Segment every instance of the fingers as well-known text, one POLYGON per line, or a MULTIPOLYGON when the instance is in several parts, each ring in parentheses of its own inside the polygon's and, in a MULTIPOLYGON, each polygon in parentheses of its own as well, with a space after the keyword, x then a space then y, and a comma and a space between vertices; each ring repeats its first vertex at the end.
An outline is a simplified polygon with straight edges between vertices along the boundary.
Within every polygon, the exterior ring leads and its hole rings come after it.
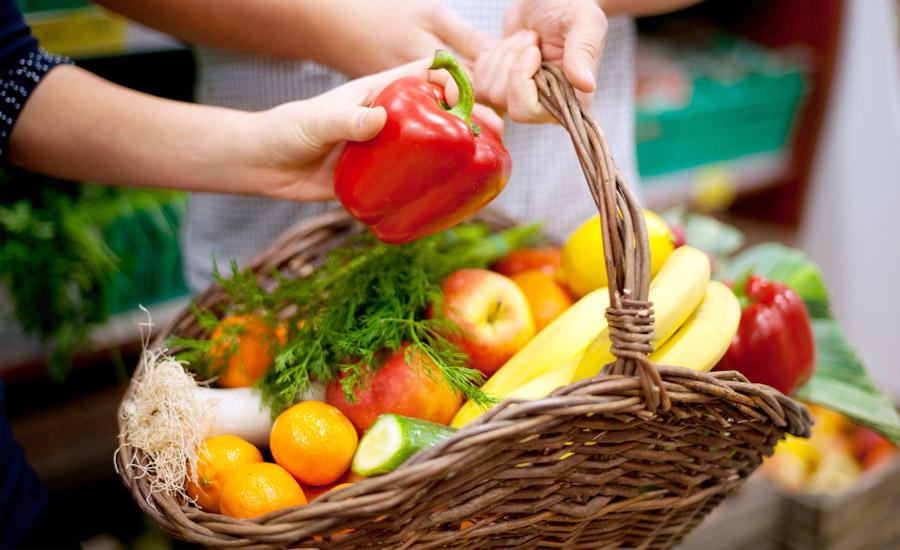
POLYGON ((472 113, 472 117, 478 120, 478 122, 488 127, 499 135, 502 135, 505 130, 505 123, 502 117, 494 110, 488 106, 476 103, 473 107, 472 113))
POLYGON ((484 53, 476 60, 474 82, 476 97, 507 113, 513 121, 531 123, 552 122, 552 117, 540 104, 536 85, 532 79, 540 67, 542 55, 538 45, 538 35, 532 31, 520 31, 498 43, 494 49, 484 53))
POLYGON ((523 51, 510 69, 507 90, 508 115, 513 121, 531 123, 553 122, 553 118, 540 103, 537 87, 533 79, 534 76, 540 68, 541 60, 541 52, 537 46, 532 46, 523 51))
MULTIPOLYGON (((427 81, 441 86, 444 90, 444 99, 447 104, 453 106, 458 102, 459 94, 458 86, 447 70, 429 70, 426 79, 427 81)), ((463 63, 464 69, 471 82, 472 71, 467 68, 465 63, 463 63)))
POLYGON ((476 61, 473 82, 473 86, 477 97, 502 110, 507 110, 509 76, 512 69, 526 49, 537 46, 538 42, 537 34, 531 31, 520 31, 512 36, 497 43, 495 48, 483 53, 476 61))
POLYGON ((469 59, 475 59, 484 51, 492 47, 497 39, 469 24, 452 9, 445 5, 441 4, 441 8, 433 11, 434 15, 433 21, 436 36, 462 56, 469 59))
POLYGON ((359 105, 367 105, 372 102, 379 93, 388 85, 394 81, 403 77, 410 76, 421 78, 429 78, 431 59, 420 59, 392 69, 354 80, 343 85, 333 91, 338 92, 340 98, 345 101, 354 101, 359 105))
MULTIPOLYGON (((459 95, 458 87, 448 71, 442 70, 431 70, 428 75, 428 81, 439 85, 444 88, 444 94, 446 103, 451 106, 455 106, 458 101, 459 95)), ((505 123, 500 115, 499 116, 495 110, 488 106, 476 102, 472 111, 471 116, 478 119, 481 124, 485 125, 498 134, 502 134, 505 129, 505 123)), ((474 84, 473 77, 475 73, 474 66, 464 60, 460 61, 470 81, 474 84)))
POLYGON ((594 92, 596 85, 596 75, 602 54, 605 37, 608 25, 606 18, 602 11, 598 9, 589 9, 575 19, 565 38, 562 68, 566 76, 576 89, 588 93, 594 92))

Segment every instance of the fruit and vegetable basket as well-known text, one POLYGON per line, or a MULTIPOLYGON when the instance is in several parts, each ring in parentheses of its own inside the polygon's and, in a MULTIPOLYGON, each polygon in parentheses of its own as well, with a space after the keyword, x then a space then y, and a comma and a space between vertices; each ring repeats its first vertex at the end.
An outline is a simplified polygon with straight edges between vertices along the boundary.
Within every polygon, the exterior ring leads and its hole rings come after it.
MULTIPOLYGON (((209 289, 157 336, 139 363, 120 409, 120 432, 116 463, 122 480, 142 509, 173 537, 208 546, 232 548, 667 548, 674 545, 756 469, 784 435, 809 436, 808 408, 770 386, 752 382, 736 371, 706 372, 718 361, 736 331, 740 308, 727 287, 711 280, 708 255, 686 245, 672 251, 651 281, 650 239, 644 213, 610 155, 602 130, 557 68, 546 64, 536 77, 543 104, 570 133, 600 215, 607 286, 585 294, 500 364, 484 383, 464 365, 470 330, 454 328, 451 319, 465 307, 439 311, 455 290, 445 281, 497 258, 490 253, 528 232, 497 212, 482 210, 467 223, 407 245, 387 245, 367 238, 365 227, 340 210, 296 225, 249 265, 209 289), (149 382, 167 366, 182 374, 202 357, 225 357, 225 344, 258 330, 258 355, 278 352, 273 366, 255 383, 278 416, 258 443, 272 460, 255 448, 238 453, 249 459, 225 478, 219 501, 206 504, 204 488, 215 488, 213 449, 200 450, 212 404, 182 397, 175 382, 149 382), (709 321, 704 304, 733 313, 716 333, 702 332, 705 343, 683 327, 709 321), (256 507, 259 494, 277 493, 288 504, 272 509, 256 507), (418 278, 430 274, 444 278, 443 293, 427 290, 418 278), (258 315, 237 333, 222 320, 258 315), (402 366, 379 395, 373 395, 394 364, 402 366), (159 442, 165 430, 176 441, 175 452, 159 442), (452 412, 417 415, 408 412, 447 407, 452 412), (449 398, 427 385, 441 382, 449 386, 449 398), (417 385, 401 385, 409 373, 419 374, 417 385), (678 358, 689 358, 698 365, 667 365, 678 358), (396 287, 385 290, 385 281, 398 272, 396 287), (398 317, 405 306, 422 315, 398 317), (327 489, 313 499, 315 487, 327 489)), ((235 353, 244 372, 251 372, 250 361, 235 353)), ((204 390, 189 377, 189 392, 204 390)), ((255 411, 235 415, 245 422, 255 411)))

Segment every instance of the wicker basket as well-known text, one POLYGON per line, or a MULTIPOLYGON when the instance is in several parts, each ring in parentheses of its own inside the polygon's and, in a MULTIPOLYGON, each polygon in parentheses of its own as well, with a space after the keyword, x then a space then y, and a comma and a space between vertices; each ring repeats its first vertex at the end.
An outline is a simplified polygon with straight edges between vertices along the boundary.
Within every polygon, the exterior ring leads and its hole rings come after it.
MULTIPOLYGON (((149 481, 127 465, 146 460, 121 431, 117 463, 122 480, 137 502, 169 535, 203 545, 228 548, 585 548, 667 548, 673 546, 750 474, 784 434, 808 435, 810 420, 807 408, 767 386, 752 384, 737 373, 702 373, 680 367, 655 366, 647 360, 654 321, 647 297, 649 282, 649 250, 640 207, 611 159, 603 133, 589 112, 581 107, 560 71, 546 64, 536 77, 543 102, 570 133, 604 223, 604 239, 610 283, 611 306, 607 311, 616 359, 597 376, 560 388, 545 398, 532 401, 508 401, 489 411, 443 442, 418 453, 392 473, 328 492, 306 505, 285 509, 249 521, 206 512, 167 493, 149 493, 149 481)), ((319 264, 326 252, 363 228, 340 211, 298 224, 251 264, 260 278, 268 277, 273 264, 289 276, 306 276, 319 264)), ((157 338, 156 345, 171 334, 200 338, 204 334, 187 309, 157 338)), ((226 300, 220 287, 212 287, 195 301, 204 309, 226 300)), ((497 213, 482 211, 478 218, 499 229, 511 222, 497 213)), ((145 365, 139 364, 133 378, 139 379, 145 365)))

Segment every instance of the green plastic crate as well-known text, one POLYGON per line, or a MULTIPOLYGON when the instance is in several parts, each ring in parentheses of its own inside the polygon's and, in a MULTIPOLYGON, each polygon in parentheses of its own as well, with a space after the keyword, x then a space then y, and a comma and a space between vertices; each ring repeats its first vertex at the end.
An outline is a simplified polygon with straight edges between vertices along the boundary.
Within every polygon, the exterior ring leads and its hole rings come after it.
POLYGON ((92 5, 84 0, 16 0, 16 2, 23 13, 30 13, 46 11, 83 8, 92 5))
POLYGON ((636 126, 637 152, 639 171, 642 176, 652 176, 732 159, 751 154, 780 150, 789 138, 795 117, 806 87, 804 76, 800 71, 779 75, 752 74, 737 82, 728 84, 701 78, 695 81, 693 98, 688 106, 679 110, 656 112, 638 111, 636 126))
POLYGON ((141 305, 147 305, 187 295, 188 289, 184 281, 181 255, 178 236, 180 224, 186 212, 186 199, 180 197, 153 210, 139 210, 129 215, 117 218, 110 223, 106 231, 106 243, 119 259, 119 270, 105 288, 105 300, 111 314, 134 309, 141 305))
MULTIPOLYGON (((684 100, 655 103, 652 96, 644 105, 638 97, 636 124, 637 155, 639 171, 642 176, 653 176, 729 160, 744 156, 781 150, 788 141, 807 87, 806 53, 800 47, 772 50, 731 33, 709 29, 703 38, 691 38, 647 35, 642 37, 641 47, 648 52, 669 60, 671 71, 683 74, 687 88, 684 100)), ((697 25, 692 23, 685 29, 694 29, 697 25)))

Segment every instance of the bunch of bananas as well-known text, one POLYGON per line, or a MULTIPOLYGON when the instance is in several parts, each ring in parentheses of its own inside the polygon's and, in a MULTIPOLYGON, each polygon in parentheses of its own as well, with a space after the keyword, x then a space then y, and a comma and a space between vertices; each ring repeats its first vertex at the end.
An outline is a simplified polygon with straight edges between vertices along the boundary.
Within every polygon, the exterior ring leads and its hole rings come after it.
MULTIPOLYGON (((682 366, 706 372, 712 369, 728 348, 737 330, 741 314, 741 308, 737 298, 728 286, 711 278, 710 260, 706 253, 698 249, 685 245, 670 251, 651 281, 649 299, 653 304, 655 326, 654 351, 649 357, 654 364, 682 366)), ((539 333, 503 366, 486 381, 482 388, 487 393, 501 399, 512 398, 538 399, 545 396, 558 387, 595 375, 615 357, 609 352, 610 340, 605 311, 609 304, 608 290, 604 286, 590 291, 539 333)), ((483 413, 477 405, 467 401, 452 419, 451 426, 460 428, 483 413)))

